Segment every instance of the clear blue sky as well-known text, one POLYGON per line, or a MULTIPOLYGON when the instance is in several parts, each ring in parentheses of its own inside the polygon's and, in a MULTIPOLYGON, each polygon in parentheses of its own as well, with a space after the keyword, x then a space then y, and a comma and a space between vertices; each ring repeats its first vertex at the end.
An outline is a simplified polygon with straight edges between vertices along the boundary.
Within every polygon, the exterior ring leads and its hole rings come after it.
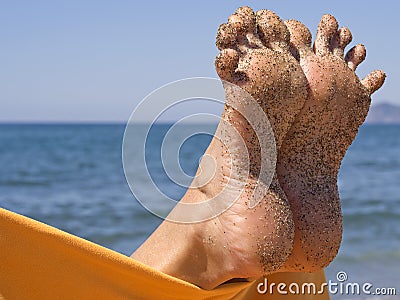
POLYGON ((279 0, 257 1, 88 1, 65 0, 61 1, 21 1, 2 1, 0 5, 0 121, 126 121, 136 104, 154 89, 174 80, 197 76, 217 77, 213 67, 213 60, 218 52, 214 44, 217 27, 240 5, 249 5, 255 10, 264 8, 273 10, 284 19, 293 18, 301 20, 314 32, 322 14, 330 13, 336 16, 340 24, 350 27, 354 38, 352 44, 363 43, 367 46, 367 59, 357 71, 361 78, 374 69, 384 69, 388 77, 383 89, 375 94, 373 98, 375 104, 383 101, 400 104, 399 90, 400 60, 397 52, 400 47, 398 19, 400 5, 398 1, 297 1, 279 0))

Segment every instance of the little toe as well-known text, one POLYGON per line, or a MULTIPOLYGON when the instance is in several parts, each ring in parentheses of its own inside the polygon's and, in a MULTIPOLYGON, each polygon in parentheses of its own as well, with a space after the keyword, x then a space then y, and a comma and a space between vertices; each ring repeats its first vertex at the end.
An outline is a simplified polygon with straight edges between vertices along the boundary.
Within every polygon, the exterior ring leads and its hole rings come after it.
POLYGON ((319 22, 316 38, 314 45, 314 50, 316 54, 321 56, 330 53, 330 43, 333 36, 334 36, 338 29, 338 24, 336 20, 332 15, 326 14, 321 18, 320 24, 319 22))
POLYGON ((349 51, 346 55, 345 60, 351 70, 355 71, 357 67, 361 62, 365 60, 366 56, 366 50, 364 45, 360 44, 359 44, 350 49, 349 51))
POLYGON ((226 23, 220 25, 216 38, 216 45, 219 50, 222 50, 228 48, 232 48, 232 49, 236 48, 237 40, 237 34, 236 29, 232 24, 226 23))
POLYGON ((332 38, 330 48, 334 55, 342 59, 344 58, 344 50, 347 45, 352 41, 352 35, 350 30, 346 27, 341 27, 332 38))
POLYGON ((310 31, 305 25, 300 22, 296 20, 287 20, 284 22, 287 27, 290 33, 290 50, 293 56, 298 60, 300 60, 301 55, 305 49, 310 49, 312 40, 312 36, 310 31))
POLYGON ((232 49, 223 49, 216 58, 215 61, 215 66, 217 73, 221 79, 227 81, 232 82, 239 60, 239 54, 236 50, 232 49))
POLYGON ((372 94, 380 88, 383 84, 385 80, 386 76, 386 75, 383 71, 379 70, 372 72, 365 77, 361 82, 368 91, 370 95, 371 94, 372 94))
POLYGON ((289 51, 290 34, 288 29, 280 17, 273 12, 269 10, 261 10, 256 12, 257 31, 261 39, 265 46, 270 47, 274 50, 281 51, 289 51))

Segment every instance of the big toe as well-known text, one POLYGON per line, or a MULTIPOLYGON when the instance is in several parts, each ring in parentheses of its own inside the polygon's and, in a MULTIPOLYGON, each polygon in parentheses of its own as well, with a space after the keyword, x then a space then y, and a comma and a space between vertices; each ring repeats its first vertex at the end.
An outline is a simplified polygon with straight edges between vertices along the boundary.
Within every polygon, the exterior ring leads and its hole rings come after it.
POLYGON ((312 40, 312 35, 308 28, 302 23, 296 20, 285 20, 285 24, 288 29, 290 33, 290 50, 293 56, 299 61, 301 55, 305 49, 310 49, 312 40))
POLYGON ((320 24, 319 22, 316 38, 314 45, 314 50, 317 55, 325 55, 330 52, 330 44, 331 40, 337 31, 338 29, 338 22, 332 15, 326 14, 321 18, 320 24))
POLYGON ((259 10, 256 14, 256 20, 258 33, 261 39, 265 46, 270 47, 275 50, 281 51, 284 50, 289 50, 290 34, 288 29, 280 17, 273 12, 269 10, 259 10))

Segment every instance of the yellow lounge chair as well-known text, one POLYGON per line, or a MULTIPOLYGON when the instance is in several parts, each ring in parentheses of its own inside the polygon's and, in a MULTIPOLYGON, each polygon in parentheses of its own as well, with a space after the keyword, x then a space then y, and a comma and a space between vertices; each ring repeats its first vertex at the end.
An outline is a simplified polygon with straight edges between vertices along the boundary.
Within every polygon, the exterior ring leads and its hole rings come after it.
MULTIPOLYGON (((293 299, 325 300, 330 298, 327 291, 321 295, 296 295, 260 294, 257 290, 258 282, 246 282, 225 284, 213 290, 208 291, 186 282, 159 272, 128 257, 42 223, 0 208, 0 299, 14 300, 57 299, 150 299, 154 300, 209 299, 293 299)), ((325 282, 324 271, 316 273, 280 273, 269 276, 267 282, 296 282, 300 284, 304 282, 313 282, 318 286, 325 282)))

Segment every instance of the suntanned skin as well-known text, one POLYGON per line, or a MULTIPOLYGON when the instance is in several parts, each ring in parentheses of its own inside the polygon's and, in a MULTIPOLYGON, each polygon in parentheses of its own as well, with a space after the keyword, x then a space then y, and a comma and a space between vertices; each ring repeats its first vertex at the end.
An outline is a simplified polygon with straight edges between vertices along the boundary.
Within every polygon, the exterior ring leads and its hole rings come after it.
POLYGON ((278 175, 280 184, 289 200, 296 224, 294 248, 292 254, 283 268, 289 270, 312 272, 327 266, 335 257, 340 245, 342 233, 342 217, 337 182, 338 171, 342 160, 348 148, 354 139, 360 126, 366 118, 371 102, 371 94, 383 85, 385 74, 381 71, 374 71, 361 81, 354 72, 357 66, 365 59, 366 53, 364 46, 360 44, 354 47, 344 56, 344 48, 353 40, 349 29, 345 27, 339 29, 336 19, 330 15, 324 15, 319 24, 314 47, 311 49, 311 34, 303 24, 293 19, 285 22, 291 34, 292 51, 298 59, 309 83, 309 96, 303 108, 288 133, 278 156, 278 175))
MULTIPOLYGON (((249 7, 241 7, 231 16, 226 24, 220 26, 217 36, 217 45, 221 52, 215 62, 218 75, 223 79, 239 86, 252 95, 267 115, 275 135, 278 158, 277 171, 266 193, 253 209, 247 204, 257 182, 263 183, 263 176, 260 172, 260 145, 255 141, 255 134, 244 117, 232 108, 231 103, 241 104, 239 96, 227 89, 227 102, 217 131, 223 133, 229 123, 241 134, 250 156, 235 146, 235 138, 222 141, 214 137, 204 156, 214 159, 202 159, 199 169, 215 168, 216 172, 211 180, 200 188, 190 188, 182 199, 181 203, 193 203, 205 201, 220 193, 230 179, 244 180, 243 192, 235 203, 218 217, 198 223, 184 224, 164 221, 140 248, 132 254, 133 258, 169 275, 188 281, 208 290, 233 278, 243 278, 256 277, 282 271, 319 270, 332 260, 336 254, 341 234, 341 218, 336 185, 337 170, 344 154, 354 137, 368 110, 371 93, 383 84, 384 72, 375 72, 360 83, 354 72, 355 68, 363 59, 360 48, 351 51, 346 63, 341 57, 348 39, 347 32, 341 33, 330 41, 337 29, 332 29, 332 17, 324 16, 319 27, 315 53, 309 47, 311 40, 308 30, 302 24, 291 21, 284 24, 280 18, 271 11, 263 10, 255 13, 249 7), (241 172, 233 173, 233 163, 240 165, 247 158, 251 172, 243 179, 241 172), (350 83, 345 86, 341 80, 332 81, 333 76, 346 78, 350 83), (310 125, 310 119, 321 123, 317 129, 310 125), (326 164, 322 169, 317 162, 322 162, 326 164), (337 152, 327 149, 333 145, 337 152)), ((229 198, 229 190, 222 195, 229 198)))

